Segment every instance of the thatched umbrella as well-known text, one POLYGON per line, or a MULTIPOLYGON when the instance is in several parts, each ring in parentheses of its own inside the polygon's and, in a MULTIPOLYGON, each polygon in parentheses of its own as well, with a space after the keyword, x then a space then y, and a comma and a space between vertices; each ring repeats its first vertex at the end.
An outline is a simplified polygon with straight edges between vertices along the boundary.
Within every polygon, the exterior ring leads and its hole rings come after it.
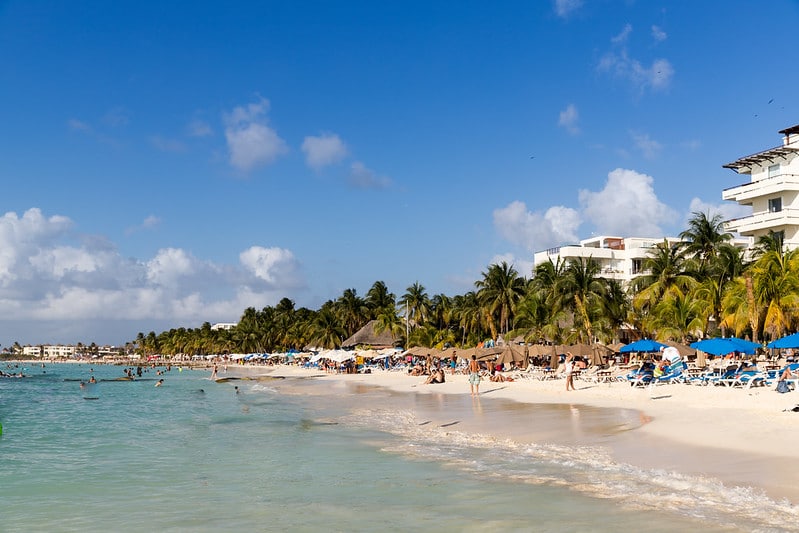
MULTIPOLYGON (((493 347, 491 348, 484 348, 474 349, 478 360, 482 361, 489 360, 494 360, 495 356, 503 352, 504 348, 502 347, 493 347)), ((472 356, 469 354, 469 358, 472 356)))
POLYGON ((598 366, 604 365, 607 357, 613 353, 610 348, 601 344, 596 343, 592 345, 592 352, 590 361, 591 365, 598 366))
POLYGON ((550 355, 552 347, 550 345, 540 344, 533 344, 526 347, 528 350, 528 355, 532 357, 550 355))
POLYGON ((559 353, 558 346, 552 344, 551 348, 550 369, 555 370, 558 368, 560 360, 559 359, 559 353))
POLYGON ((676 348, 681 357, 685 357, 689 356, 696 355, 697 350, 686 345, 671 341, 663 341, 667 345, 676 348))
POLYGON ((593 350, 592 346, 587 344, 581 343, 564 346, 564 352, 570 352, 572 355, 584 357, 591 357, 593 354, 593 350))
POLYGON ((425 357, 428 355, 436 355, 438 351, 434 348, 432 348, 417 346, 410 349, 402 353, 402 356, 408 356, 425 357))
POLYGON ((521 347, 513 345, 506 345, 498 355, 495 363, 504 365, 508 363, 514 362, 518 364, 523 364, 527 359, 522 350, 521 347))

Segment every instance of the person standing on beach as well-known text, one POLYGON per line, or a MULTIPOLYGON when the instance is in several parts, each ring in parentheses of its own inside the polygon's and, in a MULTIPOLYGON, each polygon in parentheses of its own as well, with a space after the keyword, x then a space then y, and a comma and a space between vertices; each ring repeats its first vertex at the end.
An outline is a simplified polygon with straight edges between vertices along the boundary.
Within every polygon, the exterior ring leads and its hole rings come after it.
POLYGON ((479 395, 479 386, 481 379, 479 372, 480 368, 478 363, 476 359, 476 355, 472 355, 471 360, 469 363, 469 376, 468 380, 470 385, 471 394, 472 396, 479 395))
POLYGON ((216 380, 217 378, 217 374, 218 368, 216 363, 214 363, 213 368, 213 370, 210 379, 212 380, 216 380))
POLYGON ((576 390, 573 380, 574 378, 573 374, 574 366, 574 361, 573 363, 574 356, 569 352, 567 352, 567 356, 564 367, 566 378, 566 390, 576 390))

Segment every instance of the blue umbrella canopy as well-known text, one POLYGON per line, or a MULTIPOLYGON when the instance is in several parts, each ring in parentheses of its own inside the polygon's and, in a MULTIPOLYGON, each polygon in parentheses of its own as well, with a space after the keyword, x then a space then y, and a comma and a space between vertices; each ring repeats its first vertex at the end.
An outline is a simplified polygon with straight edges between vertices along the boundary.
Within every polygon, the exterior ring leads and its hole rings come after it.
POLYGON ((632 352, 656 352, 663 348, 667 347, 667 345, 648 339, 642 339, 622 347, 619 351, 623 353, 632 352))
POLYGON ((754 354, 759 345, 741 339, 729 338, 712 338, 694 342, 689 346, 712 355, 724 355, 735 352, 739 352, 749 354, 754 354))
POLYGON ((799 333, 795 333, 773 341, 766 346, 769 348, 780 349, 795 348, 799 348, 799 333))

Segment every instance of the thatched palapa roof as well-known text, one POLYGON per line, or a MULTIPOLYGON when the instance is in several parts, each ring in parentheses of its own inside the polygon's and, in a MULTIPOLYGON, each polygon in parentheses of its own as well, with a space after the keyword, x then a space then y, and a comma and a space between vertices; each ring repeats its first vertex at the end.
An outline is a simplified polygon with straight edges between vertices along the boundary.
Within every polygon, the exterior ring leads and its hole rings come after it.
POLYGON ((397 339, 396 340, 390 331, 385 331, 379 334, 375 331, 376 320, 372 320, 364 326, 349 338, 342 342, 341 348, 351 348, 360 345, 368 345, 376 349, 382 348, 393 347, 397 339))

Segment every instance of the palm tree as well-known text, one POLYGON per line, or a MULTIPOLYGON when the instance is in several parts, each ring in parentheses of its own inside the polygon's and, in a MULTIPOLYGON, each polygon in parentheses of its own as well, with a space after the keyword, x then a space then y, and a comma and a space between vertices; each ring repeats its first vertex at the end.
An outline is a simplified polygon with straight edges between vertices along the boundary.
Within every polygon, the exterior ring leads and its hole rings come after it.
POLYGON ((382 309, 389 307, 394 308, 396 298, 394 294, 389 291, 387 285, 382 281, 376 281, 369 290, 366 295, 365 301, 371 313, 371 318, 375 318, 379 314, 382 309))
POLYGON ((424 287, 416 281, 415 283, 407 288, 405 294, 400 298, 399 303, 405 311, 406 323, 406 330, 411 324, 414 328, 423 325, 427 322, 430 312, 430 301, 424 287))
POLYGON ((463 295, 460 295, 453 298, 453 317, 461 331, 461 345, 476 344, 483 335, 483 316, 480 304, 477 295, 473 290, 463 295))
POLYGON ((698 259, 701 265, 717 257, 720 246, 732 239, 732 234, 724 230, 724 219, 722 215, 717 213, 711 217, 708 213, 694 212, 688 223, 689 228, 679 234, 684 243, 684 249, 690 255, 698 259))
POLYGON ((321 347, 332 349, 340 345, 345 336, 345 332, 330 305, 321 309, 315 316, 312 322, 311 331, 311 341, 321 347))
POLYGON ((340 298, 336 302, 337 313, 345 330, 347 336, 352 335, 366 323, 369 315, 369 311, 365 301, 358 296, 355 289, 346 289, 340 298))
POLYGON ((694 286, 696 281, 689 271, 685 250, 679 246, 672 246, 665 240, 651 249, 644 263, 644 269, 647 273, 637 277, 633 281, 633 289, 636 294, 632 302, 637 308, 645 310, 650 309, 666 295, 670 293, 684 294, 694 286))
POLYGON ((605 279, 599 277, 600 268, 597 262, 590 258, 580 258, 569 261, 565 274, 558 282, 559 290, 564 296, 564 303, 574 313, 575 326, 582 341, 593 342, 594 335, 592 323, 599 318, 606 291, 605 279))
POLYGON ((701 312, 701 302, 686 295, 676 294, 659 302, 654 309, 655 323, 659 333, 658 338, 663 340, 674 339, 684 343, 691 333, 702 328, 704 322, 701 312))
POLYGON ((474 283, 478 290, 478 299, 488 312, 492 338, 497 338, 497 328, 503 335, 508 333, 515 310, 516 305, 525 293, 525 281, 512 266, 503 261, 500 265, 491 264, 487 271, 482 273, 483 278, 474 283), (499 322, 499 329, 495 321, 499 322))

